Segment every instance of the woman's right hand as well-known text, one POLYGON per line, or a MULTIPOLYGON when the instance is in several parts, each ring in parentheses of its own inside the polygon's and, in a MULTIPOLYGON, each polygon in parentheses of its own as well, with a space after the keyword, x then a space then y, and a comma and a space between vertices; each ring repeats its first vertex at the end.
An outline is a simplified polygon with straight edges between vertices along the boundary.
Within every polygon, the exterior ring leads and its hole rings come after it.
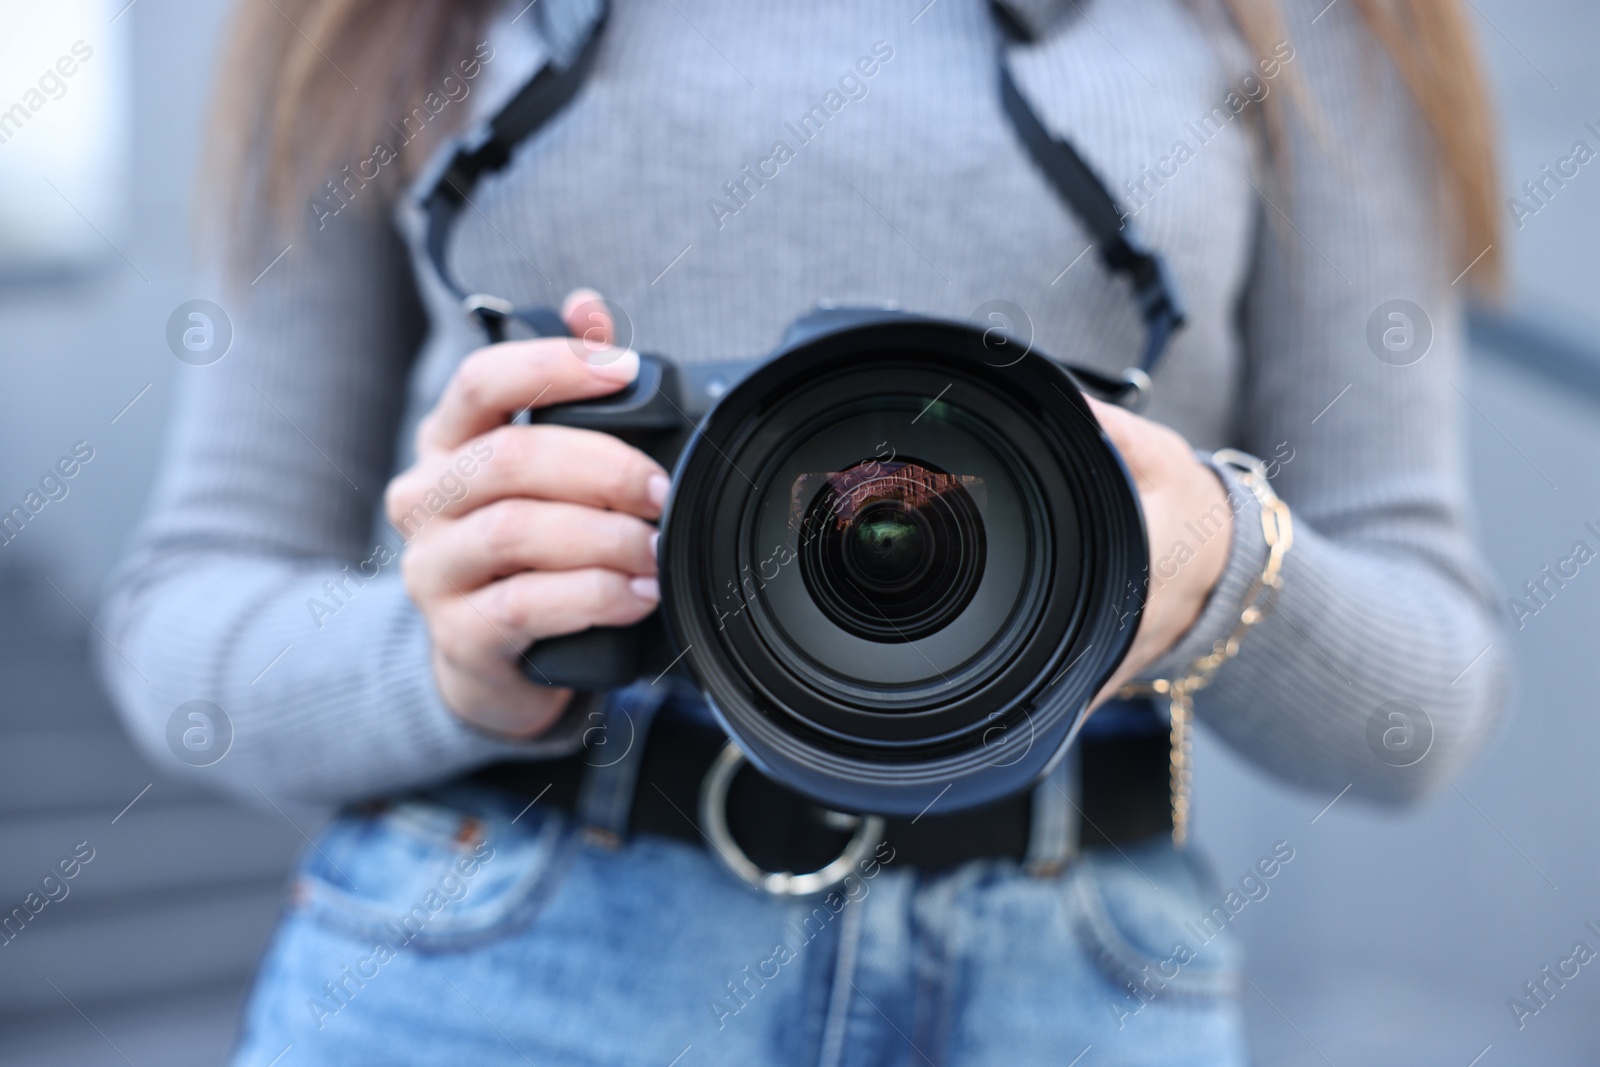
POLYGON ((388 519, 408 541, 400 563, 406 586, 429 627, 438 692, 456 715, 482 729, 520 739, 535 737, 555 723, 572 692, 530 683, 521 673, 522 652, 535 641, 597 626, 624 626, 640 621, 658 606, 654 527, 670 484, 665 470, 647 455, 606 433, 552 425, 518 426, 506 424, 520 410, 603 396, 627 386, 638 374, 638 354, 614 347, 613 324, 597 293, 581 289, 568 296, 561 313, 578 339, 556 338, 500 343, 475 351, 462 363, 417 431, 415 464, 388 484, 385 500, 388 519))

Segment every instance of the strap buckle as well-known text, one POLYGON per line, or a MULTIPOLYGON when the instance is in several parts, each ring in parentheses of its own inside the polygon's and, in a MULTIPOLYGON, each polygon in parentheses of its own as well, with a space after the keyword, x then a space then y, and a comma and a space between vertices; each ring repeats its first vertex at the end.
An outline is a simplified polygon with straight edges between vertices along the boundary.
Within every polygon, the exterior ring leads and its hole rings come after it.
POLYGON ((868 859, 883 839, 885 823, 881 817, 830 813, 855 826, 854 834, 837 857, 821 868, 809 872, 767 871, 752 861, 735 840, 728 825, 726 809, 730 784, 747 759, 733 742, 729 741, 714 760, 703 779, 700 794, 700 821, 715 852, 731 872, 754 888, 775 896, 802 897, 821 893, 840 885, 858 864, 868 859))

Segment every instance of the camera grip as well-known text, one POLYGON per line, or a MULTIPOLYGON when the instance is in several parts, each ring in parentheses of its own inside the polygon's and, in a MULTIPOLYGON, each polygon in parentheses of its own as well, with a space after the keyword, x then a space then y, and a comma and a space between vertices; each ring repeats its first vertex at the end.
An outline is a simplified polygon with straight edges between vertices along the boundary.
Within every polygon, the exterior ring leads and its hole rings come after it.
POLYGON ((617 392, 596 398, 536 408, 529 412, 529 423, 549 423, 610 432, 618 436, 656 434, 693 428, 682 412, 681 401, 672 399, 679 394, 678 369, 662 357, 645 354, 640 357, 639 373, 635 380, 617 392))
POLYGON ((538 641, 524 652, 522 662, 523 676, 540 685, 596 691, 623 687, 642 677, 649 679, 664 671, 671 661, 667 649, 667 640, 659 616, 654 615, 639 624, 628 627, 595 627, 579 632, 538 641))

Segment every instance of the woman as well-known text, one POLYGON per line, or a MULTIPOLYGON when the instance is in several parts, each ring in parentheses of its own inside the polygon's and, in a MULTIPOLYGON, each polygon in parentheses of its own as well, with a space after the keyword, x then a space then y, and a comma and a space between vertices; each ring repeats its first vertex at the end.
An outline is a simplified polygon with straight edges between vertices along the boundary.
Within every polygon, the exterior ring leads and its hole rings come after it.
MULTIPOLYGON (((209 698, 233 720, 233 750, 208 773, 246 797, 348 805, 305 854, 246 1016, 238 1063, 932 1063, 1112 1063, 1243 1063, 1236 945, 1188 932, 1218 899, 1168 834, 1101 835, 1086 811, 1078 851, 921 865, 887 851, 823 905, 748 889, 693 834, 598 822, 583 802, 538 788, 599 743, 597 702, 525 681, 519 652, 551 636, 642 619, 657 607, 653 530, 669 485, 656 462, 604 434, 507 424, 520 409, 612 393, 638 372, 630 344, 692 362, 758 357, 795 317, 828 300, 964 318, 997 297, 1025 309, 1040 349, 1114 373, 1138 346, 1139 324, 1121 281, 1104 273, 1001 114, 994 83, 1003 25, 981 0, 749 9, 715 0, 615 3, 583 91, 469 196, 446 253, 456 278, 524 305, 555 304, 584 339, 488 343, 429 266, 411 182, 447 155, 444 137, 491 115, 560 48, 560 6, 432 0, 247 4, 217 124, 237 269, 234 352, 187 374, 156 506, 105 612, 109 676, 135 733, 157 751, 173 706, 209 698), (822 101, 827 122, 794 129, 822 101)), ((1487 118, 1459 10, 1435 3, 1133 0, 1119 4, 1015 3, 1007 16, 1039 32, 1009 52, 1019 86, 1048 128, 1073 140, 1170 266, 1188 310, 1143 416, 1098 405, 1104 428, 1136 472, 1156 572, 1133 648, 1115 681, 1179 677, 1238 625, 1270 556, 1258 497, 1239 472, 1206 457, 1221 445, 1254 452, 1294 520, 1276 611, 1249 629, 1194 704, 1198 719, 1259 766, 1316 792, 1406 802, 1441 786, 1481 744, 1503 700, 1507 669, 1482 571, 1468 542, 1453 379, 1462 357, 1461 290, 1494 281, 1494 198, 1487 118), (1432 741, 1420 761, 1369 744, 1372 721, 1396 700, 1423 710, 1432 741), (1196 537, 1195 519, 1228 517, 1196 537)), ((697 720, 693 694, 675 690, 657 723, 697 720)), ((1032 811, 1074 817, 1041 786, 1032 811)))

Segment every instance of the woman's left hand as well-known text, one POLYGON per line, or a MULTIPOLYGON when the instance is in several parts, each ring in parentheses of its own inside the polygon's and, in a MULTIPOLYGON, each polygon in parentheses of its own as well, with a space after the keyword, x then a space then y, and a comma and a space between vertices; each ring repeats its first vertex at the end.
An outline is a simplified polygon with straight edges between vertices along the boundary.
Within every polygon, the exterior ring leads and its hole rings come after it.
POLYGON ((1222 482, 1214 472, 1197 459, 1190 444, 1176 431, 1118 407, 1090 399, 1091 408, 1134 475, 1144 515, 1150 561, 1144 607, 1132 647, 1114 675, 1096 697, 1095 706, 1114 696, 1117 690, 1172 648, 1198 618, 1224 570, 1231 546, 1234 513, 1222 482))

